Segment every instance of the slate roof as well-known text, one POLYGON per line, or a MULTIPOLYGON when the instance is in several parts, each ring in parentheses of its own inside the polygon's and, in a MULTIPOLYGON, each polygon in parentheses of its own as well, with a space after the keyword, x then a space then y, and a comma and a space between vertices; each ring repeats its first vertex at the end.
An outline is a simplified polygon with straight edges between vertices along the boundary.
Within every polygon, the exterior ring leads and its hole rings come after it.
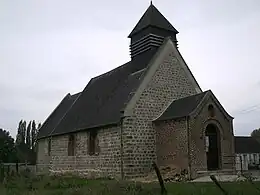
POLYGON ((146 69, 146 67, 150 60, 146 59, 141 60, 133 60, 97 77, 91 79, 83 91, 73 98, 68 95, 64 98, 54 111, 48 118, 41 128, 38 137, 40 139, 45 137, 70 133, 76 131, 116 124, 120 122, 123 110, 139 85, 142 76, 146 69))
POLYGON ((50 115, 45 121, 41 127, 38 134, 38 139, 48 136, 49 136, 54 129, 57 125, 59 121, 63 118, 65 114, 70 108, 75 101, 80 95, 82 93, 78 93, 73 95, 68 94, 64 97, 60 103, 50 115))
POLYGON ((189 115, 198 105, 202 100, 206 94, 207 93, 209 92, 209 90, 198 94, 197 94, 183 98, 173 101, 170 105, 165 111, 156 121, 166 120, 171 119, 181 118, 189 115))
POLYGON ((235 136, 235 153, 260 153, 260 144, 257 140, 253 138, 248 136, 249 137, 241 136, 235 136))
POLYGON ((145 28, 149 26, 157 27, 165 30, 174 32, 177 34, 178 32, 172 25, 159 11, 153 4, 151 4, 141 18, 128 37, 132 37, 132 36, 140 31, 145 28))
MULTIPOLYGON (((85 88, 77 98, 73 101, 67 102, 67 100, 63 100, 59 106, 54 112, 46 121, 50 121, 45 124, 40 130, 39 138, 49 136, 65 134, 77 131, 115 124, 119 123, 123 113, 122 112, 139 85, 143 74, 154 53, 151 55, 143 54, 136 58, 106 73, 91 79, 85 88), (65 104, 65 106, 61 105, 65 104)), ((150 25, 165 29, 165 30, 177 32, 173 27, 155 7, 152 4, 131 33, 135 33, 142 29, 150 25)))
POLYGON ((122 115, 122 111, 135 91, 139 85, 142 74, 146 69, 144 68, 147 63, 142 63, 140 64, 134 61, 131 61, 113 70, 92 79, 90 81, 81 94, 77 100, 69 110, 67 113, 55 128, 51 135, 57 135, 69 133, 75 131, 83 130, 107 125, 119 123, 122 115))

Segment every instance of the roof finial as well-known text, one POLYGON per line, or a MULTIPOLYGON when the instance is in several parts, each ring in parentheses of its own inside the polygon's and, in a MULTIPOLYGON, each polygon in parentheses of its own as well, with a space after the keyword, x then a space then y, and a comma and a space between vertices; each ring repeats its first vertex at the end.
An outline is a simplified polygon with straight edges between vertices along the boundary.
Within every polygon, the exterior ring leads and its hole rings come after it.
POLYGON ((150 2, 151 5, 153 5, 152 0, 150 2))

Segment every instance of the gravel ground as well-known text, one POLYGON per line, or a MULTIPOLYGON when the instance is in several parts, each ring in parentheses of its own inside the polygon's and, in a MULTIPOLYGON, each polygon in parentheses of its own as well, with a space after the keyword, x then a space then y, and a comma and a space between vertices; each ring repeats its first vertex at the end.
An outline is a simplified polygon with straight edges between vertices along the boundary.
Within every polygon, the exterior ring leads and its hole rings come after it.
MULTIPOLYGON (((246 178, 242 176, 234 175, 216 175, 216 179, 219 181, 226 182, 244 181, 246 180, 246 178)), ((213 182, 210 178, 210 176, 204 176, 199 178, 198 178, 190 182, 213 182)), ((260 177, 258 177, 260 176, 256 177, 257 178, 253 180, 255 181, 260 181, 260 177)))

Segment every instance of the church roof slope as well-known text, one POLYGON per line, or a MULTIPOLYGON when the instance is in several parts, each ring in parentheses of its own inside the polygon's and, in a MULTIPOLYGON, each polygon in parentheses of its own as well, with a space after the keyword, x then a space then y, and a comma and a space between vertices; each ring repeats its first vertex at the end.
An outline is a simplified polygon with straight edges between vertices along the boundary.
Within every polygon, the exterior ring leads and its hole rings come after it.
POLYGON ((178 32, 172 25, 160 12, 153 4, 151 4, 141 18, 132 31, 129 35, 128 37, 130 37, 137 33, 143 29, 149 26, 155 27, 169 31, 172 31, 176 33, 177 34, 178 32))
POLYGON ((50 136, 50 135, 55 128, 59 121, 63 118, 65 114, 69 109, 75 101, 80 95, 82 93, 78 93, 73 95, 68 94, 64 97, 60 103, 54 110, 50 115, 45 121, 41 127, 38 134, 38 139, 39 139, 50 136))
POLYGON ((260 144, 257 140, 252 137, 246 136, 235 136, 235 153, 260 153, 260 144))
POLYGON ((155 120, 158 121, 172 119, 179 118, 187 116, 194 110, 195 110, 198 105, 202 100, 208 91, 206 91, 201 93, 200 93, 190 96, 173 101, 170 105, 161 116, 157 119, 155 120))
POLYGON ((144 68, 147 63, 138 64, 131 61, 127 63, 104 74, 94 78, 90 81, 83 91, 81 95, 73 105, 57 126, 51 135, 57 135, 64 134, 76 131, 88 129, 103 126, 119 123, 122 115, 121 111, 123 110, 127 103, 133 91, 137 88, 140 81, 140 77, 145 69, 144 68))
MULTIPOLYGON (((50 120, 57 125, 52 125, 51 136, 65 134, 77 131, 115 124, 120 122, 125 107, 139 85, 141 81, 143 73, 144 73, 148 64, 155 54, 158 48, 163 46, 163 42, 157 42, 156 49, 152 49, 148 43, 148 45, 145 51, 140 50, 136 58, 131 58, 131 61, 124 64, 108 72, 94 78, 92 78, 80 95, 71 105, 67 111, 66 108, 61 117, 57 117, 50 120)), ((149 26, 156 27, 157 31, 159 27, 164 32, 177 32, 164 16, 151 4, 132 32, 134 34, 140 30, 149 26)), ((166 37, 162 35, 164 42, 166 37)))

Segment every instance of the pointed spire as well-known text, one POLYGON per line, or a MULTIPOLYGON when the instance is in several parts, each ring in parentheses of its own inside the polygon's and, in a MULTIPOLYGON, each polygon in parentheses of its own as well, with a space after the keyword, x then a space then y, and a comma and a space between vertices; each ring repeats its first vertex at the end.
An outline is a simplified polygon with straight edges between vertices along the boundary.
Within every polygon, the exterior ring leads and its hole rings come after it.
POLYGON ((150 1, 150 5, 154 5, 152 3, 152 0, 150 1))
POLYGON ((128 37, 130 38, 135 34, 139 32, 143 29, 150 26, 153 27, 155 27, 169 31, 171 31, 177 34, 178 32, 172 25, 159 11, 152 3, 152 0, 150 5, 137 24, 129 35, 128 37))

